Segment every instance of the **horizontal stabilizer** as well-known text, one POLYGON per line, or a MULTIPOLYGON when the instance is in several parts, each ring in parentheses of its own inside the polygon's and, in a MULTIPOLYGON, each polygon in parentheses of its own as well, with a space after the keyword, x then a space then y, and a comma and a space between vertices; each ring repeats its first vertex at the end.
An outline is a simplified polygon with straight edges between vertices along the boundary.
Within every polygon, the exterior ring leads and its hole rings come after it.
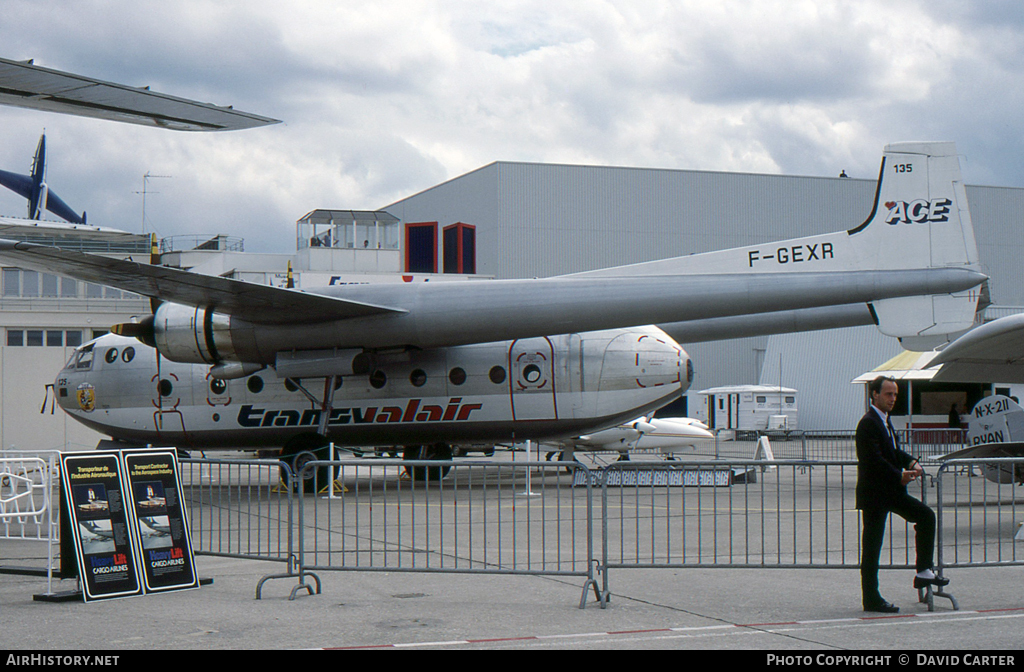
POLYGON ((31 199, 32 193, 32 179, 28 176, 0 170, 0 184, 26 199, 31 199))

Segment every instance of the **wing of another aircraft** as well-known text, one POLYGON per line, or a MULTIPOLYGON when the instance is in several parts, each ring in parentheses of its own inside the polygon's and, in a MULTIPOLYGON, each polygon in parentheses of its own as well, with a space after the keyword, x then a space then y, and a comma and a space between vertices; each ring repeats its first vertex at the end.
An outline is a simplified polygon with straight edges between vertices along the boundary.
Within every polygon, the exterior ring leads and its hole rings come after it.
POLYGON ((57 274, 71 275, 81 280, 114 286, 143 295, 186 305, 215 305, 217 311, 229 315, 243 314, 248 320, 264 324, 284 324, 317 322, 405 312, 404 310, 224 278, 200 274, 127 260, 114 259, 30 243, 0 240, 0 253, 15 251, 25 253, 22 258, 36 268, 57 274))
POLYGON ((1024 383, 1024 314, 1003 317, 979 326, 956 339, 940 352, 932 363, 944 365, 933 379, 939 381, 1024 383))
POLYGON ((16 61, 0 58, 0 104, 178 130, 199 131, 236 130, 280 123, 278 120, 219 106, 154 92, 146 88, 132 87, 33 65, 31 61, 16 61))
POLYGON ((951 453, 944 455, 939 459, 943 460, 962 458, 984 458, 1015 457, 1024 457, 1024 442, 1002 442, 998 443, 990 443, 973 446, 951 453))

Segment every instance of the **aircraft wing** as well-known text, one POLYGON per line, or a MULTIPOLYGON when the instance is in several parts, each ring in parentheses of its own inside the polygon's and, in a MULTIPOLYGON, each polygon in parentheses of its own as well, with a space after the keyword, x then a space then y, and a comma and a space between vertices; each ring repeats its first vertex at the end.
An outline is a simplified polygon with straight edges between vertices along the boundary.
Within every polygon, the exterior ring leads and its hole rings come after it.
POLYGON ((932 364, 943 364, 934 381, 1024 383, 1024 314, 1003 317, 982 325, 959 337, 937 355, 932 364))
POLYGON ((215 306, 217 311, 229 315, 239 315, 251 322, 265 324, 284 324, 316 322, 406 312, 398 309, 224 278, 199 274, 172 268, 98 256, 35 244, 0 239, 0 253, 16 259, 15 263, 39 270, 115 287, 170 302, 196 306, 215 306))
POLYGON ((973 446, 951 453, 942 456, 938 459, 944 460, 962 458, 994 458, 1007 457, 1011 458, 1024 456, 1024 442, 1006 442, 1004 443, 990 443, 973 446))
POLYGON ((219 106, 154 92, 146 88, 133 87, 33 65, 31 61, 16 61, 0 58, 0 104, 111 120, 178 130, 199 131, 236 130, 280 123, 278 120, 219 106))

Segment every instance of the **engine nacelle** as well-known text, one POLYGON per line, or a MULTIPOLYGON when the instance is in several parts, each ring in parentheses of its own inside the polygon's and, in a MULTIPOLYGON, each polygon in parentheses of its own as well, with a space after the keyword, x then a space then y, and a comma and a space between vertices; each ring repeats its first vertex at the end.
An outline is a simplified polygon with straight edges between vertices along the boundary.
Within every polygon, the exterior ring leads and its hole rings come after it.
POLYGON ((249 361, 244 353, 239 352, 233 343, 231 317, 217 313, 212 308, 193 307, 170 303, 163 303, 154 312, 153 339, 160 354, 173 361, 186 363, 217 364, 226 361, 249 361))

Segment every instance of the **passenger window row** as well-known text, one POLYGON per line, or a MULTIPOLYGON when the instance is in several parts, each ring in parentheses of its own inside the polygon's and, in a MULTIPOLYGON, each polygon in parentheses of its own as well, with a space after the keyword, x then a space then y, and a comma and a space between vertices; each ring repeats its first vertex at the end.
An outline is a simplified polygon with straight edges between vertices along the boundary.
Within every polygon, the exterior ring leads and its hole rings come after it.
MULTIPOLYGON (((448 374, 448 379, 451 384, 457 386, 463 385, 468 380, 468 373, 461 367, 453 367, 448 374)), ((376 369, 370 374, 368 379, 371 386, 375 389, 381 389, 388 383, 387 374, 381 369, 376 369)), ((494 384, 499 385, 505 382, 508 376, 504 367, 497 365, 488 370, 488 378, 494 384)), ((428 376, 424 370, 417 368, 410 373, 409 381, 412 386, 418 388, 427 384, 428 376)), ((264 388, 264 381, 260 375, 251 375, 246 382, 247 389, 254 394, 260 393, 264 388)), ((225 382, 217 379, 210 379, 210 391, 217 395, 223 394, 226 388, 225 382)), ((297 386, 289 379, 285 379, 285 386, 291 392, 297 391, 297 386)), ((339 377, 334 389, 341 386, 342 377, 339 377)))

